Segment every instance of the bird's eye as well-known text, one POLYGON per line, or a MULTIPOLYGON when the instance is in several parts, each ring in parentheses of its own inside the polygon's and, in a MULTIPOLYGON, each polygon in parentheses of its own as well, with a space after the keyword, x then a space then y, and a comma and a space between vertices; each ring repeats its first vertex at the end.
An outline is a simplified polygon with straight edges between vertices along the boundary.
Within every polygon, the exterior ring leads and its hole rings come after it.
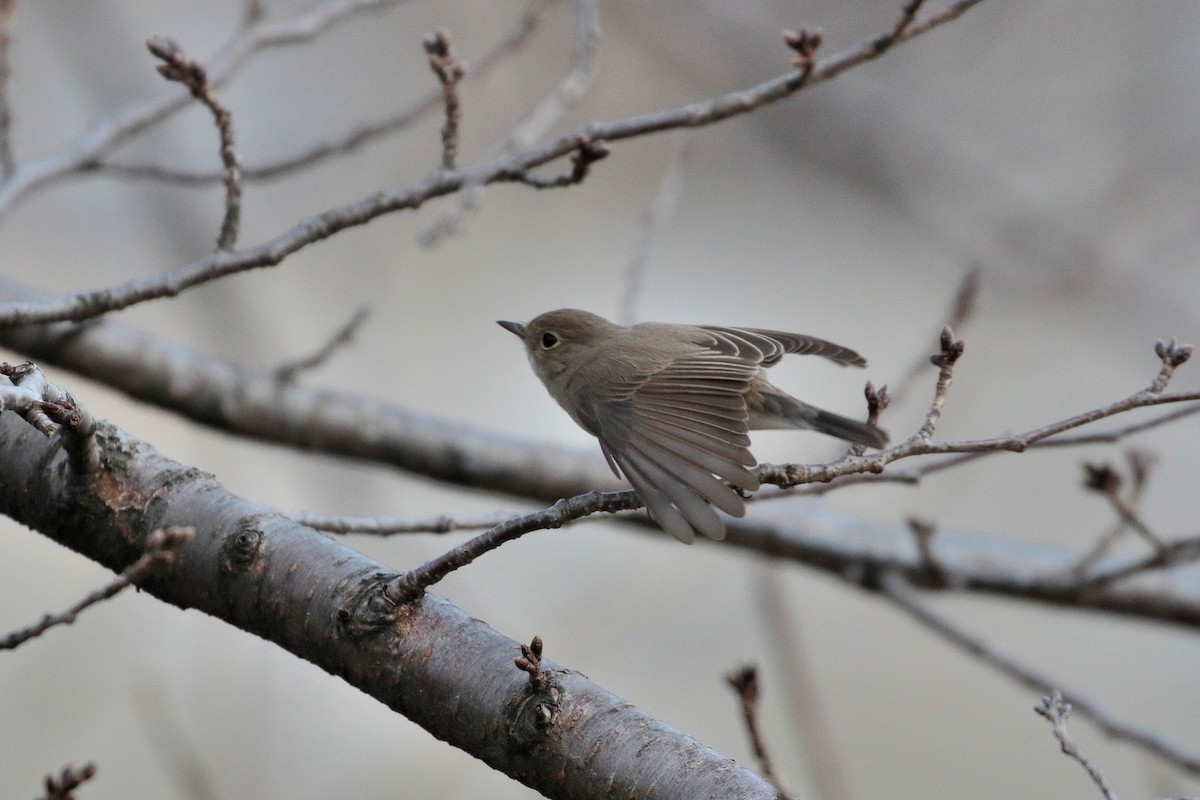
POLYGON ((546 331, 541 338, 541 345, 546 351, 555 347, 560 343, 559 338, 554 334, 546 331))

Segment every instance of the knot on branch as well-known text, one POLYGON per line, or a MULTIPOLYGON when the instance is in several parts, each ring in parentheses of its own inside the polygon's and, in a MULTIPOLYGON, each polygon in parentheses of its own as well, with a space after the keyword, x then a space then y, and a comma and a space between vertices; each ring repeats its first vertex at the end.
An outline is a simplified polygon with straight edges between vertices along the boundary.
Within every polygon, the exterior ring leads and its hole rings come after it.
POLYGON ((264 536, 261 524, 264 515, 253 515, 242 519, 235 531, 224 539, 221 546, 223 567, 230 572, 245 572, 260 558, 264 536))

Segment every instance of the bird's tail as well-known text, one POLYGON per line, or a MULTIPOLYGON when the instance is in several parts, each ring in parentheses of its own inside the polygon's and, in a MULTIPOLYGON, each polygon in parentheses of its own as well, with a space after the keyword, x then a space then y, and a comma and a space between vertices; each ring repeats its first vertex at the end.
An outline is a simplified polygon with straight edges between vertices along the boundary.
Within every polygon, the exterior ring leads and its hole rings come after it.
POLYGON ((761 409, 751 409, 749 423, 751 429, 794 428, 811 429, 853 443, 883 449, 890 440, 886 431, 870 423, 851 419, 816 407, 783 393, 764 393, 760 397, 761 409))
POLYGON ((847 418, 818 408, 811 408, 816 413, 809 423, 814 430, 854 443, 881 449, 887 446, 889 439, 887 432, 872 424, 847 418))

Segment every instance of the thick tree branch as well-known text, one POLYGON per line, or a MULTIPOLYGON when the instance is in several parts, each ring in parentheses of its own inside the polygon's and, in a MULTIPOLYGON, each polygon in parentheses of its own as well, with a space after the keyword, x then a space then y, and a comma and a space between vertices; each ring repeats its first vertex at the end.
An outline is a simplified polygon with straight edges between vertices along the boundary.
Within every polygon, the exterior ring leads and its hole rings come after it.
MULTIPOLYGON (((30 356, 59 365, 217 429, 303 449, 382 463, 440 480, 549 503, 593 491, 622 488, 593 451, 553 447, 501 435, 342 392, 281 384, 270 371, 237 365, 155 338, 116 321, 0 330, 0 342, 30 356), (370 437, 363 436, 363 419, 372 419, 370 437)), ((1081 553, 1047 545, 938 530, 936 560, 949 571, 944 581, 932 581, 906 525, 882 527, 811 505, 802 516, 785 525, 754 520, 730 521, 726 543, 838 574, 858 575, 867 583, 883 569, 898 569, 909 581, 928 589, 985 592, 1059 605, 1097 609, 1200 627, 1200 576, 1181 570, 1145 573, 1156 564, 1140 560, 1105 565, 1113 580, 1080 579, 1070 574, 1081 553)), ((962 459, 1030 448, 1086 424, 1144 405, 1200 400, 1200 392, 1154 394, 1145 389, 1119 402, 1014 436, 957 443, 916 439, 870 456, 849 456, 826 465, 761 465, 757 472, 764 481, 793 486, 808 481, 830 481, 801 488, 812 489, 890 477, 873 473, 904 454, 966 452, 962 459)), ((32 291, 0 276, 0 294, 28 298, 32 291)), ((638 505, 630 492, 626 494, 631 508, 638 505)))
POLYGON ((747 770, 650 717, 571 670, 543 661, 544 682, 537 688, 512 664, 520 646, 437 596, 427 595, 398 609, 383 598, 382 589, 396 573, 341 544, 226 491, 213 477, 172 461, 110 425, 98 426, 104 461, 96 476, 77 476, 55 444, 14 414, 0 414, 0 512, 119 572, 138 559, 149 531, 176 526, 194 527, 196 536, 178 550, 172 573, 145 578, 143 590, 181 608, 195 608, 262 637, 346 680, 446 741, 550 797, 579 799, 617 796, 671 798, 775 798, 775 789, 747 770), (551 707, 556 711, 549 722, 542 711, 551 707))

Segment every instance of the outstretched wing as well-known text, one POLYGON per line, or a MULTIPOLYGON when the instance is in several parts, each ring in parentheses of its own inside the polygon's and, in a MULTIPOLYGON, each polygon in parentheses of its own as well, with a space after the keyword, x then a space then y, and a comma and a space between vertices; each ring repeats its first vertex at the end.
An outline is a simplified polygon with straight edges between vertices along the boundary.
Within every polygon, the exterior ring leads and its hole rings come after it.
POLYGON ((711 506, 738 517, 745 514, 744 500, 728 484, 752 492, 760 483, 747 468, 757 463, 748 449, 747 409, 744 394, 765 356, 755 342, 762 337, 731 329, 698 329, 694 345, 652 373, 638 376, 604 397, 604 414, 593 407, 588 420, 611 464, 619 467, 660 525, 679 540, 691 543, 696 531, 716 540, 724 537, 724 525, 711 506))
POLYGON ((763 356, 761 364, 764 368, 773 366, 786 354, 813 355, 824 357, 842 366, 850 365, 864 368, 867 363, 865 359, 852 349, 815 337, 799 334, 763 329, 704 326, 704 330, 741 339, 762 352, 763 356))

